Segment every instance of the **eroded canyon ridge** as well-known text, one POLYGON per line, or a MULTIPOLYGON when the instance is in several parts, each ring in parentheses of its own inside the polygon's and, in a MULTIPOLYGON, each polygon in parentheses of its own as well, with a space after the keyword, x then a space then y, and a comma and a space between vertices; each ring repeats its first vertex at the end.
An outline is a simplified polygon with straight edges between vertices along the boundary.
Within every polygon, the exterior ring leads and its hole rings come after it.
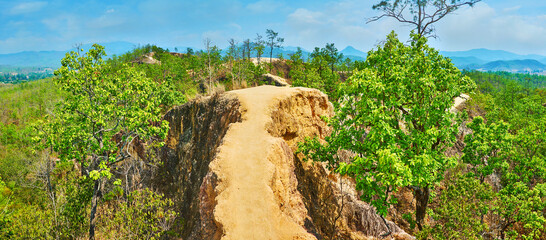
MULTIPOLYGON (((165 146, 160 150, 160 158, 163 164, 152 181, 153 185, 175 202, 176 211, 180 213, 173 229, 184 239, 363 239, 378 237, 387 232, 387 228, 374 209, 360 200, 351 180, 343 178, 327 171, 323 165, 303 160, 301 155, 296 155, 297 143, 314 136, 325 137, 329 129, 320 116, 332 116, 333 108, 326 95, 315 89, 263 86, 254 88, 233 91, 197 99, 174 108, 164 116, 171 125, 165 146)), ((412 238, 393 223, 388 223, 392 231, 391 238, 404 239, 412 238)))

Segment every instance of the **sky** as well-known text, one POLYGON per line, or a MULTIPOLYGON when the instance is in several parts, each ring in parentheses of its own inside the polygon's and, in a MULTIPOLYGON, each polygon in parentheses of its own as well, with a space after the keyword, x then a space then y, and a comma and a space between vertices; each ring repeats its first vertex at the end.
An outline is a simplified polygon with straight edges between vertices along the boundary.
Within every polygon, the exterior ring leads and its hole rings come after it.
MULTIPOLYGON (((137 44, 155 44, 162 47, 184 47, 203 48, 203 40, 208 37, 215 45, 225 48, 231 38, 241 42, 248 38, 254 39, 257 33, 265 36, 266 29, 272 29, 285 39, 284 46, 300 46, 308 50, 318 47, 324 47, 326 43, 333 43, 340 50, 349 45, 366 52, 381 43, 393 29, 397 32, 401 40, 408 40, 411 26, 399 23, 392 19, 382 19, 376 22, 366 23, 368 19, 381 13, 372 9, 372 5, 379 0, 262 0, 258 1, 240 0, 104 0, 79 1, 69 0, 36 1, 0 0, 0 54, 12 53, 24 51, 67 50, 79 43, 98 43, 125 41, 137 44)), ((520 54, 533 54, 546 55, 546 0, 484 0, 473 7, 463 7, 435 24, 437 38, 428 40, 430 45, 442 51, 459 51, 480 48, 509 51, 520 54)))

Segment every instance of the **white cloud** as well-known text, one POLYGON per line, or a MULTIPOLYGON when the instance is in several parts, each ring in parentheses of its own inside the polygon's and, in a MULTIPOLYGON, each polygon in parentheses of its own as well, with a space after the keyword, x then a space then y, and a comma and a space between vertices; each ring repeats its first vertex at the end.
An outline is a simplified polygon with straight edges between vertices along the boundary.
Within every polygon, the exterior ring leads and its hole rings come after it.
POLYGON ((43 50, 45 49, 50 50, 60 50, 56 43, 51 41, 51 39, 47 39, 43 37, 37 36, 32 35, 32 33, 20 33, 16 36, 11 37, 4 39, 0 39, 0 52, 5 53, 12 53, 24 51, 43 50))
POLYGON ((350 0, 346 0, 327 3, 322 9, 322 11, 314 11, 302 8, 297 9, 288 15, 285 23, 289 32, 286 45, 299 45, 309 49, 316 47, 324 47, 326 43, 335 43, 339 51, 349 45, 364 51, 368 51, 384 38, 391 30, 395 29, 399 32, 403 32, 405 28, 393 20, 387 19, 372 23, 366 24, 367 19, 378 14, 371 7, 371 3, 364 4, 360 1, 350 0))
MULTIPOLYGON (((546 55, 546 46, 544 42, 546 38, 546 15, 533 16, 529 15, 521 15, 519 6, 496 9, 485 3, 481 2, 471 7, 465 7, 439 21, 436 25, 438 39, 430 39, 429 44, 441 50, 467 50, 475 48, 501 49, 522 54, 537 54, 546 55)), ((383 40, 390 31, 395 30, 401 41, 409 40, 409 31, 414 27, 402 24, 391 18, 384 18, 378 21, 366 24, 367 19, 380 13, 372 10, 371 3, 364 3, 353 0, 344 0, 330 3, 323 7, 312 10, 303 8, 297 9, 287 16, 285 24, 288 31, 286 45, 300 45, 306 48, 321 47, 330 42, 334 42, 339 50, 349 45, 364 51, 368 51, 383 40)))
POLYGON ((124 18, 116 15, 110 14, 109 15, 108 13, 101 16, 91 20, 86 23, 87 26, 91 28, 97 29, 101 29, 113 27, 122 25, 127 22, 124 18))
POLYGON ((301 26, 321 24, 328 20, 327 19, 322 12, 316 12, 301 8, 299 8, 289 15, 288 16, 288 20, 296 25, 301 25, 301 26))
POLYGON ((437 27, 440 39, 434 43, 444 48, 443 50, 465 50, 475 48, 501 49, 522 54, 546 54, 546 49, 544 43, 546 39, 546 20, 544 16, 526 16, 506 14, 502 10, 500 13, 485 3, 479 3, 473 8, 462 9, 455 15, 448 16, 437 27))
POLYGON ((241 32, 242 28, 239 24, 234 23, 230 23, 229 26, 239 32, 240 30, 241 32))
POLYGON ((50 18, 43 19, 41 22, 50 30, 49 33, 54 34, 60 36, 65 39, 71 39, 78 36, 81 36, 81 31, 83 30, 81 22, 85 22, 84 21, 81 16, 78 16, 70 14, 63 14, 50 18))
POLYGON ((269 0, 262 0, 257 2, 248 4, 245 8, 251 11, 251 12, 255 14, 272 13, 276 12, 279 8, 283 6, 283 4, 277 1, 269 0))
POLYGON ((522 8, 521 7, 519 4, 518 6, 516 6, 505 8, 504 7, 503 12, 507 13, 512 12, 514 12, 522 8))
POLYGON ((45 6, 47 5, 47 2, 40 1, 36 1, 34 2, 29 2, 21 3, 17 5, 10 9, 9 13, 15 15, 19 14, 22 14, 35 12, 40 10, 45 6))
MULTIPOLYGON (((201 38, 204 40, 206 39, 210 39, 212 43, 212 45, 216 45, 217 46, 224 42, 227 42, 228 38, 225 32, 221 30, 218 30, 214 31, 207 31, 203 33, 201 38)), ((204 46, 202 43, 201 46, 198 47, 200 47, 204 46)))

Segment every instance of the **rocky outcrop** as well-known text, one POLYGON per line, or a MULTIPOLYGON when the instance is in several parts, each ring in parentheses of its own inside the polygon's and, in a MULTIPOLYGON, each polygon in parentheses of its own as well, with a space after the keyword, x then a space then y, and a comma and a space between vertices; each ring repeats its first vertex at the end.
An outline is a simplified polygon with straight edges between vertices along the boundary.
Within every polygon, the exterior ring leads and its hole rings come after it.
MULTIPOLYGON (((358 239, 379 238, 388 232, 387 226, 371 206, 359 200, 360 194, 355 191, 355 182, 345 177, 341 178, 338 174, 330 173, 322 164, 305 161, 302 155, 296 155, 294 163, 298 184, 298 191, 302 196, 308 212, 309 220, 304 226, 310 232, 316 233, 318 239, 358 239)), ((329 130, 319 116, 329 116, 333 114, 331 105, 322 93, 318 95, 304 96, 298 95, 280 100, 277 106, 271 115, 273 120, 268 127, 270 134, 284 139, 290 147, 292 152, 296 152, 298 142, 304 141, 306 137, 317 136, 322 139, 329 134, 329 130)), ((387 221, 392 234, 386 238, 405 239, 414 239, 392 222, 387 221)))
MULTIPOLYGON (((383 221, 370 206, 360 201, 352 181, 328 172, 321 163, 305 162, 300 156, 295 155, 297 144, 306 138, 316 136, 323 138, 330 132, 321 117, 332 115, 332 107, 324 94, 315 89, 263 86, 255 88, 234 91, 206 98, 201 98, 171 110, 164 118, 169 121, 171 128, 160 157, 164 164, 155 176, 154 185, 174 201, 180 216, 176 223, 175 230, 182 239, 365 239, 379 237, 388 231, 383 221)), ((412 238, 391 222, 387 222, 393 233, 388 238, 412 238)))
POLYGON ((454 98, 453 101, 454 102, 453 105, 450 110, 452 112, 459 112, 466 107, 466 103, 470 98, 470 96, 464 93, 459 96, 454 98))
POLYGON ((279 86, 290 86, 284 78, 270 74, 271 73, 267 73, 262 75, 264 79, 265 82, 270 85, 279 86))
MULTIPOLYGON (((205 229, 215 226, 207 222, 206 216, 201 217, 207 206, 203 208, 200 197, 202 184, 209 171, 209 165, 215 156, 218 148, 221 144, 230 124, 242 120, 239 101, 233 95, 216 95, 206 98, 199 98, 187 104, 173 108, 163 118, 169 122, 170 128, 165 145, 159 154, 162 164, 152 183, 169 198, 173 200, 176 208, 180 214, 173 229, 184 239, 206 239, 201 235, 207 232, 215 232, 215 229, 205 229)), ((211 187, 216 180, 210 176, 207 181, 212 182, 211 187)))
POLYGON ((158 60, 154 58, 155 52, 151 52, 143 55, 137 59, 131 62, 134 62, 132 63, 147 64, 160 64, 162 63, 158 60))

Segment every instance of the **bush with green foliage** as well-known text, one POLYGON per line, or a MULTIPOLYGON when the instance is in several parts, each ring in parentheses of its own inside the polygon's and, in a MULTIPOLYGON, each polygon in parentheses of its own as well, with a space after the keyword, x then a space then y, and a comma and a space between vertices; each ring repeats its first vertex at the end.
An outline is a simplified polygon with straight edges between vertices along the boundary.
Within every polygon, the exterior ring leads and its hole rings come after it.
POLYGON ((496 201, 490 207, 491 214, 499 216, 500 220, 491 226, 494 230, 498 231, 501 239, 506 236, 529 239, 536 239, 543 233, 546 222, 546 218, 543 213, 546 209, 546 118, 540 122, 529 122, 529 126, 514 133, 510 133, 510 125, 502 121, 485 123, 483 117, 475 117, 468 127, 474 132, 466 136, 465 141, 467 145, 464 150, 463 160, 472 166, 472 174, 483 183, 485 177, 495 174, 500 177, 500 188, 494 195, 496 201))
POLYGON ((11 196, 11 192, 10 190, 2 180, 1 176, 0 179, 0 238, 9 238, 14 235, 13 234, 13 233, 9 226, 13 223, 10 217, 10 213, 8 209, 10 205, 11 196))
POLYGON ((290 68, 290 77, 292 80, 292 85, 319 89, 328 95, 331 101, 335 102, 338 98, 338 85, 340 82, 340 77, 337 71, 335 71, 343 56, 343 54, 339 53, 333 44, 328 44, 323 48, 316 48, 309 56, 308 62, 303 62, 303 51, 300 49, 290 56, 290 61, 288 61, 290 68))
POLYGON ((429 212, 432 222, 421 231, 416 234, 418 239, 481 239, 486 233, 490 231, 490 227, 484 222, 484 218, 492 208, 494 194, 490 185, 486 183, 481 182, 473 176, 465 173, 466 164, 460 164, 457 168, 447 175, 442 185, 440 185, 437 198, 433 203, 434 206, 429 212))
MULTIPOLYGON (((90 200, 89 229, 89 237, 93 239, 95 232, 95 220, 103 186, 112 175, 110 166, 131 157, 129 146, 135 141, 142 141, 155 140, 159 142, 165 138, 168 128, 167 122, 161 119, 161 112, 162 96, 167 93, 155 82, 146 77, 143 73, 128 65, 113 69, 101 59, 105 56, 104 47, 95 44, 88 53, 82 55, 78 52, 70 52, 62 61, 62 67, 56 71, 55 83, 66 93, 63 100, 56 107, 40 130, 43 148, 49 148, 59 156, 61 162, 68 162, 75 161, 79 166, 84 182, 88 177, 92 184, 91 188, 79 188, 74 195, 78 200, 82 196, 89 196, 82 201, 90 200)), ((69 200, 67 204, 75 203, 69 200)), ((79 211, 68 211, 72 213, 79 211)))
POLYGON ((386 215, 388 208, 398 200, 390 195, 400 187, 407 187, 413 190, 416 200, 416 215, 417 225, 421 230, 429 199, 429 192, 443 177, 445 170, 456 165, 456 158, 444 156, 444 151, 454 143, 458 131, 457 116, 450 111, 454 98, 473 89, 474 85, 470 79, 462 76, 458 69, 448 60, 426 45, 426 39, 413 35, 409 47, 401 43, 394 32, 387 36, 387 41, 375 51, 369 51, 364 70, 355 72, 340 88, 341 94, 335 116, 328 122, 333 129, 331 135, 322 143, 317 138, 300 145, 300 150, 312 160, 327 162, 330 168, 341 174, 353 177, 356 182, 356 188, 364 194, 360 197, 365 201, 371 203, 381 215, 386 215), (355 155, 352 159, 341 159, 338 153, 343 150, 350 151, 355 155))
POLYGON ((129 194, 126 200, 120 201, 111 201, 114 206, 109 206, 104 214, 99 221, 98 226, 103 229, 103 237, 109 239, 119 238, 120 235, 125 239, 164 239, 172 234, 169 231, 177 215, 172 209, 173 203, 170 199, 166 199, 160 194, 155 193, 148 189, 144 189, 135 191, 129 194))

